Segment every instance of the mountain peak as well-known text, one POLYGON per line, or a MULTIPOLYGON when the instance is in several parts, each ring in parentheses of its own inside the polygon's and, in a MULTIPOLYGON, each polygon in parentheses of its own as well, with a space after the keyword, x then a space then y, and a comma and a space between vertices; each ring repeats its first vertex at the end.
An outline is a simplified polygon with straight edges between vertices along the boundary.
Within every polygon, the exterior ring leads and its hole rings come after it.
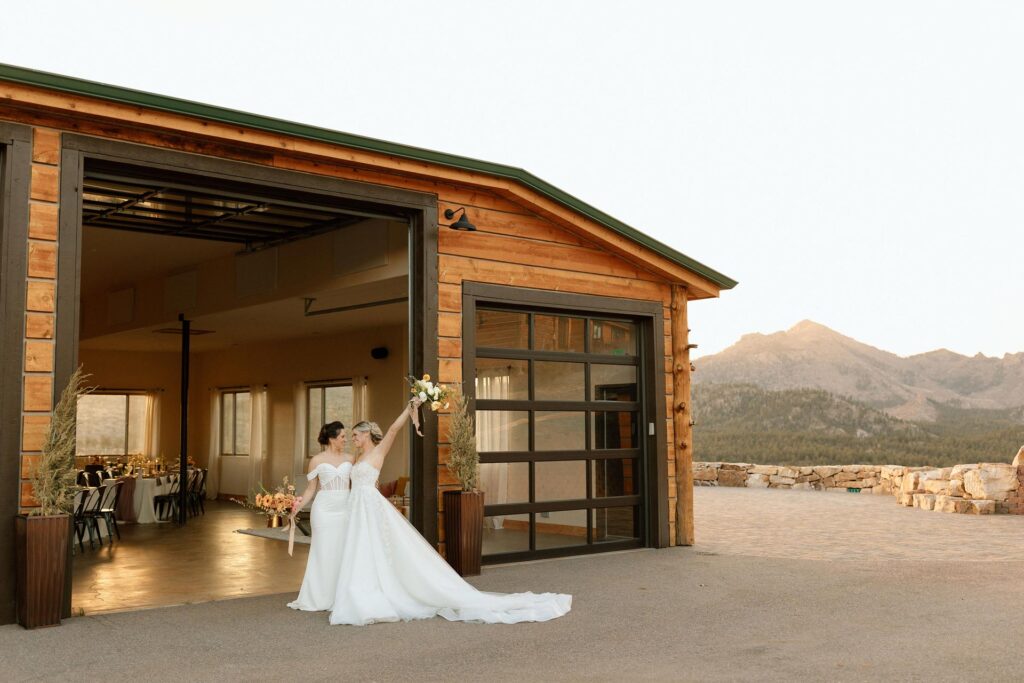
POLYGON ((792 326, 788 331, 790 332, 813 331, 825 331, 834 332, 826 326, 809 319, 804 319, 792 326))
POLYGON ((946 349, 940 349, 905 358, 846 336, 812 320, 804 319, 787 330, 766 334, 748 334, 720 353, 701 357, 696 382, 752 384, 770 390, 814 388, 860 401, 901 418, 935 419, 929 402, 952 403, 967 408, 998 409, 1019 406, 1024 402, 1024 358, 1007 356, 1002 361, 980 355, 970 358, 946 349))
POLYGON ((804 319, 791 327, 786 333, 791 334, 812 335, 819 336, 843 336, 834 330, 824 325, 808 319, 804 319))

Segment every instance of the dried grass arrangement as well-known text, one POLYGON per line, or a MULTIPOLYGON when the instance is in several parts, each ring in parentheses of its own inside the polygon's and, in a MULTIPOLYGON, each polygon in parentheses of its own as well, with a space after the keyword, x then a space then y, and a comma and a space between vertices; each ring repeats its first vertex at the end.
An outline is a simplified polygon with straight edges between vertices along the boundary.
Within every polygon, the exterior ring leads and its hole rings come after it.
POLYGON ((54 409, 39 462, 30 472, 29 478, 39 507, 30 510, 29 515, 54 515, 71 514, 77 487, 76 482, 77 474, 75 466, 77 411, 77 399, 90 391, 85 384, 87 376, 79 366, 69 379, 54 409))
POLYGON ((447 464, 448 469, 459 482, 463 491, 469 492, 477 490, 479 466, 479 456, 476 445, 475 427, 473 418, 469 415, 467 401, 463 392, 454 392, 451 399, 452 405, 452 411, 449 430, 449 456, 447 464))

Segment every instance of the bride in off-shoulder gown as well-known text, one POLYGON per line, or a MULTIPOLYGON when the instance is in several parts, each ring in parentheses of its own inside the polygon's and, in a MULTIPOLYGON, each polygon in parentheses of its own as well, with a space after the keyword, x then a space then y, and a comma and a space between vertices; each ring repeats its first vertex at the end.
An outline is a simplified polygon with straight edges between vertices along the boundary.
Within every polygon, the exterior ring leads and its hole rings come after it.
POLYGON ((341 421, 324 424, 317 441, 326 449, 311 460, 307 477, 309 484, 303 495, 297 498, 291 514, 291 524, 295 525, 295 516, 309 498, 314 496, 310 519, 312 536, 306 569, 298 597, 287 607, 309 611, 323 611, 331 609, 334 600, 348 520, 348 500, 350 493, 350 475, 353 463, 344 452, 345 431, 341 421))
POLYGON ((418 404, 411 403, 384 435, 375 423, 362 422, 353 427, 353 442, 363 453, 351 469, 351 491, 348 502, 348 518, 340 569, 330 619, 331 624, 363 625, 377 622, 422 619, 439 616, 449 620, 508 624, 527 621, 545 621, 565 615, 571 608, 571 595, 548 593, 499 594, 479 591, 460 577, 410 523, 376 488, 381 465, 403 423, 418 404))

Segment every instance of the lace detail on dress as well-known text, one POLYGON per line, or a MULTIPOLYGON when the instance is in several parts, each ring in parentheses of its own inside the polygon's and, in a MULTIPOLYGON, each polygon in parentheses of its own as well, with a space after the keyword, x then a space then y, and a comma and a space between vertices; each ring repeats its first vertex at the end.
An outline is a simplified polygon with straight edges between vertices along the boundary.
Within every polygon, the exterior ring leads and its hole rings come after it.
POLYGON ((368 463, 362 462, 358 462, 352 467, 351 474, 352 488, 363 486, 376 487, 380 471, 368 463))
POLYGON ((348 491, 352 467, 352 462, 345 462, 338 466, 335 466, 328 463, 321 463, 311 472, 306 477, 311 480, 315 476, 319 476, 319 485, 321 490, 330 491, 348 491))

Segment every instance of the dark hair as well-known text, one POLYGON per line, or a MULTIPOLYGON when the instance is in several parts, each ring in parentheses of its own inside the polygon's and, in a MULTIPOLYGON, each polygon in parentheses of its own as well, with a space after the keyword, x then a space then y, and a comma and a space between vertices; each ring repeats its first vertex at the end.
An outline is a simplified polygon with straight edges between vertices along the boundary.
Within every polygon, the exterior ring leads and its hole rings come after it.
POLYGON ((344 429, 343 423, 339 421, 333 421, 322 426, 317 441, 321 446, 327 446, 330 440, 338 437, 344 429))

